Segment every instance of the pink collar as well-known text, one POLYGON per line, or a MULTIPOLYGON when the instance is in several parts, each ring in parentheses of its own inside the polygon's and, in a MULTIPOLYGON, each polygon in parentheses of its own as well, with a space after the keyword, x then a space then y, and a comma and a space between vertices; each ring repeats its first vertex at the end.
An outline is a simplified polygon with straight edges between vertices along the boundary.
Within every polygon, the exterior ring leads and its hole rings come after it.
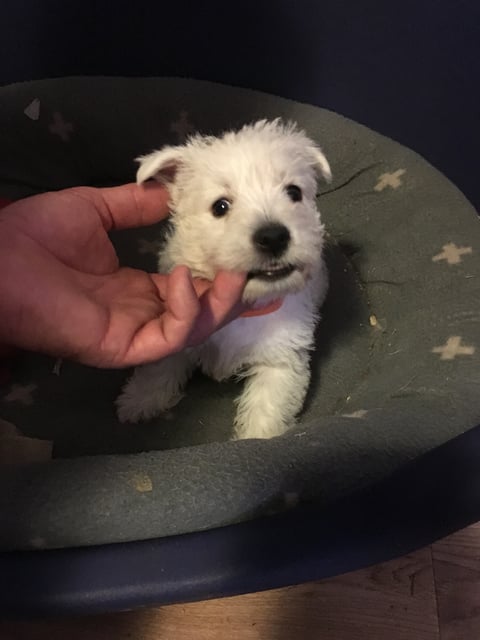
POLYGON ((267 305, 257 309, 252 309, 245 312, 239 316, 243 318, 249 317, 253 317, 265 315, 272 313, 278 310, 282 306, 283 302, 283 297, 272 302, 267 305))

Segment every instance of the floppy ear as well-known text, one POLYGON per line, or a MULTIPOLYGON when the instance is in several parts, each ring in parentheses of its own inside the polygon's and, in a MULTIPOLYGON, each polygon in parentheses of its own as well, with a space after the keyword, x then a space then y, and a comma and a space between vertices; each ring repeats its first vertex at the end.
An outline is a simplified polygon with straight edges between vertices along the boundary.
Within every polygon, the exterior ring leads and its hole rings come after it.
POLYGON ((178 167, 182 161, 183 151, 183 147, 179 146, 174 147, 170 146, 135 159, 141 164, 136 174, 137 183, 140 184, 152 178, 164 184, 169 183, 174 181, 176 172, 178 167))
POLYGON ((313 160, 313 163, 318 173, 324 178, 326 182, 330 183, 332 179, 332 174, 331 169, 329 163, 319 147, 312 145, 309 149, 310 154, 313 160))

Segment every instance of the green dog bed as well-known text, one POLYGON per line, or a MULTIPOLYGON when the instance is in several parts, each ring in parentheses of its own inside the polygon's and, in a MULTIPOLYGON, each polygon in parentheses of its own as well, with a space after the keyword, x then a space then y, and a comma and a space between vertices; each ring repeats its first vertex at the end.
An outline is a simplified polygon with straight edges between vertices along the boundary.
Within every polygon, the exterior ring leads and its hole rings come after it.
MULTIPOLYGON (((0 197, 15 198, 81 184, 108 186, 134 180, 136 167, 132 158, 165 144, 181 142, 193 131, 215 134, 257 119, 280 117, 297 121, 322 147, 333 169, 333 183, 321 186, 317 201, 328 231, 327 259, 330 275, 330 289, 318 330, 311 386, 304 411, 288 434, 271 440, 230 441, 235 398, 240 391, 237 383, 216 383, 196 373, 181 404, 165 415, 141 425, 122 425, 116 419, 114 403, 128 372, 98 370, 27 353, 16 363, 12 379, 0 388, 0 443, 36 443, 47 460, 0 466, 0 549, 71 547, 145 539, 207 529, 275 513, 310 500, 324 505, 387 476, 408 461, 480 423, 480 405, 478 356, 480 345, 479 266, 480 226, 474 209, 448 180, 412 151, 356 123, 328 111, 266 94, 198 81, 174 79, 73 78, 16 84, 0 89, 0 197)), ((113 234, 112 238, 123 264, 154 271, 161 225, 113 234)))

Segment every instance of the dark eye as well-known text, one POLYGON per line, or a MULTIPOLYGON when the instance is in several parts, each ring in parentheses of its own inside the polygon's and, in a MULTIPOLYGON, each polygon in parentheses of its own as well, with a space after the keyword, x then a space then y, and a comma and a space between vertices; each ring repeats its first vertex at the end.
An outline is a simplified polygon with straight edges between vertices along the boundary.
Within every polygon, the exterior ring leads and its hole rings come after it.
POLYGON ((298 202, 302 200, 302 193, 301 189, 297 185, 291 184, 286 187, 286 191, 290 199, 294 202, 298 202))
POLYGON ((225 215, 229 211, 231 204, 227 199, 221 198, 213 203, 212 208, 212 212, 215 217, 221 217, 225 215))

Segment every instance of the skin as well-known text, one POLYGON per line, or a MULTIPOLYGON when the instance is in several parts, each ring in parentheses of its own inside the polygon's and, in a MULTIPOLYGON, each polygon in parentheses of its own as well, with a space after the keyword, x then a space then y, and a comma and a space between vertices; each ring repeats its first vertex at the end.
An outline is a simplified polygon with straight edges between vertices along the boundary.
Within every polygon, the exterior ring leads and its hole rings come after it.
POLYGON ((219 272, 213 282, 193 280, 187 267, 180 266, 166 276, 119 266, 117 256, 108 236, 110 230, 150 225, 166 217, 168 195, 161 185, 149 183, 142 186, 131 184, 105 189, 82 187, 38 195, 16 202, 0 211, 0 351, 14 347, 72 359, 95 367, 118 368, 154 361, 200 342, 246 309, 241 300, 246 278, 244 274, 219 272))

